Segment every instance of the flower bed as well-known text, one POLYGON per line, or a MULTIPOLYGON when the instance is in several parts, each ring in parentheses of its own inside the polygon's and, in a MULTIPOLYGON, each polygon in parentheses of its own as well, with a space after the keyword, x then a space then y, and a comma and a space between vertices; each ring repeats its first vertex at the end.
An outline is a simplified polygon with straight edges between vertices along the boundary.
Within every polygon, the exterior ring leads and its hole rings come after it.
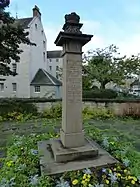
POLYGON ((3 161, 3 167, 0 171, 0 187, 34 187, 32 186, 41 187, 70 187, 74 186, 78 187, 104 187, 108 186, 112 187, 127 186, 133 186, 137 187, 140 186, 140 164, 139 162, 140 158, 140 154, 134 151, 130 144, 122 142, 120 136, 120 140, 116 137, 109 138, 103 136, 102 132, 97 129, 93 128, 86 127, 86 133, 92 138, 93 138, 108 151, 114 156, 121 161, 121 164, 118 164, 113 167, 104 168, 100 169, 90 168, 85 168, 84 170, 78 171, 67 172, 62 174, 49 177, 50 176, 41 176, 39 166, 39 157, 37 149, 37 141, 43 140, 59 136, 54 133, 49 133, 37 135, 38 134, 32 134, 28 137, 24 136, 14 136, 9 142, 7 149, 7 157, 3 161))

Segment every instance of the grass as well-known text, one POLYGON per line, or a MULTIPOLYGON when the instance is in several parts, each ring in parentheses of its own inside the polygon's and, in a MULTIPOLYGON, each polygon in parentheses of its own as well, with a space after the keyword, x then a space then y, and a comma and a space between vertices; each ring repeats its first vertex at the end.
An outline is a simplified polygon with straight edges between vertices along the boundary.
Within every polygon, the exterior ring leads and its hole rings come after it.
POLYGON ((3 159, 4 166, 1 170, 0 183, 4 186, 11 183, 11 182, 17 184, 14 186, 20 186, 22 180, 23 186, 35 186, 35 182, 39 182, 37 186, 39 187, 48 186, 52 187, 57 185, 58 186, 69 186, 63 184, 67 182, 72 186, 83 186, 87 187, 90 182, 90 186, 97 186, 101 180, 105 187, 109 184, 113 187, 118 186, 122 186, 122 184, 126 186, 139 186, 140 166, 139 159, 140 161, 140 154, 134 150, 135 148, 140 151, 137 147, 130 146, 129 142, 133 142, 134 146, 136 139, 138 142, 139 132, 139 121, 131 120, 114 119, 110 120, 84 120, 84 124, 85 132, 91 137, 104 147, 107 151, 123 163, 125 165, 119 165, 104 171, 104 167, 99 171, 93 168, 91 175, 86 175, 86 177, 88 176, 91 178, 85 178, 84 171, 81 171, 65 173, 60 176, 54 176, 51 178, 40 176, 38 161, 38 156, 36 153, 37 146, 37 142, 44 139, 49 139, 58 135, 53 131, 59 131, 61 120, 51 120, 45 119, 39 120, 29 121, 25 123, 4 123, 0 125, 0 141, 1 147, 6 148, 6 142, 8 142, 7 152, 7 156, 4 162, 3 159), (19 135, 13 137, 13 141, 7 139, 13 134, 19 135), (114 180, 118 180, 116 184, 110 182, 114 180), (117 179, 111 178, 111 176, 117 176, 117 179), (101 177, 101 171, 102 173, 102 180, 101 177), (21 137, 20 135, 26 135, 21 137))
MULTIPOLYGON (((84 120, 84 125, 86 129, 87 123, 89 128, 89 124, 102 130, 105 135, 107 136, 111 136, 115 135, 122 136, 123 140, 132 142, 136 150, 140 152, 140 120, 126 119, 113 119, 109 120, 84 120)), ((52 131, 52 126, 54 127, 53 130, 58 132, 61 125, 61 120, 51 119, 39 119, 37 120, 30 121, 24 122, 4 122, 0 124, 0 147, 4 148, 5 150, 7 140, 13 133, 19 135, 28 135, 32 133, 38 133, 38 134, 42 133, 46 133, 50 131, 52 131)), ((1 158, 1 153, 0 156, 1 158)))
POLYGON ((111 136, 115 135, 122 136, 122 138, 125 140, 123 141, 128 141, 132 143, 133 143, 133 145, 136 149, 136 150, 140 152, 140 120, 126 119, 116 119, 114 120, 95 120, 85 121, 89 123, 87 124, 93 125, 98 128, 102 130, 106 136, 111 136))

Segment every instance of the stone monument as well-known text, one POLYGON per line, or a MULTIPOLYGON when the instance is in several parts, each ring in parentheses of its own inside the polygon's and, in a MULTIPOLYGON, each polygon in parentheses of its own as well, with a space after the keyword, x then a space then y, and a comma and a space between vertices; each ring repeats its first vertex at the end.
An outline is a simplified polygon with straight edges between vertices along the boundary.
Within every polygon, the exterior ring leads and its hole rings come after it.
POLYGON ((66 171, 81 169, 89 167, 93 167, 104 166, 116 163, 116 160, 112 157, 105 151, 99 147, 96 143, 85 138, 83 129, 82 120, 82 47, 92 39, 93 35, 82 34, 81 30, 80 30, 83 24, 80 23, 80 18, 75 12, 65 16, 65 23, 63 27, 63 31, 59 33, 55 41, 55 45, 63 47, 62 58, 63 56, 63 72, 62 111, 62 127, 60 130, 60 139, 51 139, 48 141, 43 141, 38 143, 40 156, 41 171, 45 174, 53 174, 60 173, 66 171))

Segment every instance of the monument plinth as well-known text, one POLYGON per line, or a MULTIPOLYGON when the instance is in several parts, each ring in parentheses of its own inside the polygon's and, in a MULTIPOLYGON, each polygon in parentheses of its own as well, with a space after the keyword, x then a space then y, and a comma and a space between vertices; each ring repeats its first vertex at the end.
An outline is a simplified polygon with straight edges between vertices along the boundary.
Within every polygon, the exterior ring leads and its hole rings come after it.
POLYGON ((74 170, 89 167, 103 166, 117 162, 110 155, 101 149, 98 145, 91 141, 85 138, 83 129, 82 120, 82 47, 92 39, 93 35, 83 34, 80 30, 83 24, 79 23, 80 17, 76 13, 72 13, 65 16, 65 23, 63 27, 64 31, 59 33, 55 41, 55 45, 63 47, 62 58, 63 56, 63 72, 62 111, 62 126, 60 130, 60 139, 52 139, 48 141, 44 141, 39 143, 39 151, 41 154, 41 169, 43 173, 50 174, 58 173, 66 171, 74 170))

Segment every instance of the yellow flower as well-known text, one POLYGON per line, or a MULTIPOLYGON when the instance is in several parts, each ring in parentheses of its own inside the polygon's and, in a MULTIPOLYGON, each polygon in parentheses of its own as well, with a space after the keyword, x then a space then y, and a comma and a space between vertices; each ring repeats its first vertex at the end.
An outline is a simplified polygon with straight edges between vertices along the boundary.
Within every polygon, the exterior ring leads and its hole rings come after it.
POLYGON ((86 174, 84 174, 83 177, 83 179, 86 179, 86 174))
POLYGON ((116 168, 114 168, 114 171, 116 171, 116 168))
POLYGON ((93 185, 89 184, 88 187, 93 187, 93 185))
POLYGON ((116 176, 121 177, 121 174, 119 173, 116 174, 118 175, 116 176))
POLYGON ((85 185, 86 183, 86 181, 84 180, 82 180, 81 184, 85 185))
POLYGON ((132 180, 137 181, 137 178, 135 177, 132 178, 134 179, 132 180))
POLYGON ((128 176, 128 179, 133 179, 133 177, 132 176, 128 176))
POLYGON ((109 180, 105 179, 107 180, 105 180, 106 184, 109 184, 109 180))
POLYGON ((86 178, 85 181, 88 182, 91 180, 88 178, 86 178))
POLYGON ((130 182, 133 184, 135 184, 135 181, 133 180, 130 182))
POLYGON ((90 178, 91 178, 90 174, 88 174, 87 177, 90 178))
POLYGON ((11 167, 13 165, 13 161, 10 161, 6 163, 8 167, 11 167))
POLYGON ((125 168, 124 173, 127 173, 127 170, 125 168))
POLYGON ((78 180, 76 179, 72 181, 73 186, 74 185, 78 184, 78 180))
POLYGON ((112 173, 112 171, 113 170, 109 169, 109 173, 112 173))

